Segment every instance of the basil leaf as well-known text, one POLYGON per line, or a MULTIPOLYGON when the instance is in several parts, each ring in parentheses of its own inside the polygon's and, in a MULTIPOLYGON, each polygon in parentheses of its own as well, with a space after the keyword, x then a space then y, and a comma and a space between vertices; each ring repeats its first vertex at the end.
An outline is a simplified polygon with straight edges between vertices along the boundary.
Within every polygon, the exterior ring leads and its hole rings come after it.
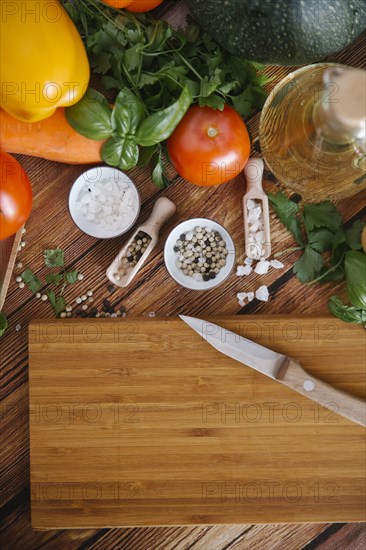
POLYGON ((328 302, 328 308, 331 313, 338 318, 346 322, 354 324, 363 324, 366 328, 366 309, 349 306, 345 305, 342 301, 335 296, 331 296, 328 302))
POLYGON ((169 186, 170 182, 170 181, 164 173, 164 163, 162 155, 160 151, 157 163, 153 171, 152 175, 152 179, 159 189, 164 189, 169 186))
POLYGON ((129 133, 134 134, 145 113, 144 106, 142 102, 137 98, 135 94, 126 88, 118 94, 112 114, 112 124, 114 129, 120 134, 124 136, 129 133))
POLYGON ((352 305, 361 308, 366 308, 366 253, 355 251, 347 251, 345 261, 345 266, 348 296, 352 305))
POLYGON ((114 133, 102 146, 101 155, 103 161, 112 166, 116 166, 123 170, 128 170, 134 168, 137 164, 139 156, 139 149, 135 140, 131 137, 125 137, 114 133))
POLYGON ((66 118, 69 124, 80 134, 90 139, 98 141, 108 139, 113 131, 111 119, 112 110, 104 96, 92 88, 88 88, 87 92, 79 102, 70 107, 66 108, 66 118))
POLYGON ((154 146, 146 147, 140 147, 139 150, 139 156, 137 166, 142 167, 148 165, 157 149, 155 144, 154 146))
POLYGON ((361 241, 361 236, 365 223, 363 220, 356 220, 352 225, 346 232, 346 240, 347 244, 351 249, 355 250, 359 250, 362 248, 361 241))
POLYGON ((1 311, 0 314, 0 338, 4 334, 8 326, 8 322, 5 316, 1 311))
POLYGON ((139 126, 136 134, 137 142, 143 146, 150 146, 159 143, 168 139, 185 114, 191 104, 193 97, 190 89, 186 86, 183 90, 178 100, 169 107, 153 114, 146 118, 139 126))

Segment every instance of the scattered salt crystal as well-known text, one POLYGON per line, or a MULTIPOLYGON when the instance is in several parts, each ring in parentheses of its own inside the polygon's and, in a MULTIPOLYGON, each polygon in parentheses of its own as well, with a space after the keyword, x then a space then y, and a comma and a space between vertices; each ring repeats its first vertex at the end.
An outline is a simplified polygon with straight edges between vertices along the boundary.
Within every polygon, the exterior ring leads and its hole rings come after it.
POLYGON ((245 306, 245 302, 241 300, 238 301, 238 302, 240 306, 240 307, 244 307, 245 306))
POLYGON ((21 326, 22 325, 18 324, 15 326, 15 329, 18 333, 21 329, 21 326))
POLYGON ((257 289, 255 293, 255 297, 260 301, 268 301, 269 297, 269 294, 268 287, 264 285, 263 285, 257 289))
POLYGON ((244 264, 249 264, 249 265, 253 263, 253 259, 248 257, 246 257, 244 261, 244 264))
POLYGON ((237 270, 236 275, 239 276, 245 276, 249 275, 252 271, 252 269, 251 265, 247 264, 243 266, 237 266, 237 270))
POLYGON ((242 293, 238 293, 237 295, 237 299, 240 301, 241 300, 245 300, 246 296, 247 298, 247 293, 243 292, 242 293))
POLYGON ((277 260, 271 260, 270 263, 271 267, 275 268, 276 269, 280 269, 284 268, 284 264, 281 262, 277 260))
POLYGON ((249 302, 253 301, 254 297, 254 292, 248 292, 247 295, 248 302, 249 302))
POLYGON ((270 262, 265 260, 262 260, 258 262, 254 270, 257 274, 263 275, 267 273, 270 266, 270 262))
POLYGON ((148 316, 152 318, 155 317, 155 312, 149 312, 148 316))

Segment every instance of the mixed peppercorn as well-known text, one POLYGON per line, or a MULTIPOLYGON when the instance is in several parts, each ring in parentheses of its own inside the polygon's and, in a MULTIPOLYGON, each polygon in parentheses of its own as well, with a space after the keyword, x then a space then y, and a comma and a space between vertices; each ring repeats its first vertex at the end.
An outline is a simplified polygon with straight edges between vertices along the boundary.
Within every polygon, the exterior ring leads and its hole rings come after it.
POLYGON ((181 235, 179 239, 175 242, 174 250, 176 257, 175 266, 182 270, 185 275, 192 277, 198 281, 208 281, 216 278, 220 271, 226 264, 226 258, 228 254, 225 241, 220 233, 209 228, 204 228, 197 226, 193 230, 181 235))

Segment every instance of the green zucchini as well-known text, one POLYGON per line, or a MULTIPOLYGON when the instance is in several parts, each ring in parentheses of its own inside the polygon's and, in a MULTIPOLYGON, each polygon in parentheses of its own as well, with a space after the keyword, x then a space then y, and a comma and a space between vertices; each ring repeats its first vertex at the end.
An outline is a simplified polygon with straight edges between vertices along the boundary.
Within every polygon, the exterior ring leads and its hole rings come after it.
POLYGON ((347 47, 366 27, 366 0, 192 0, 188 0, 192 15, 208 33, 230 52, 260 63, 283 65, 299 65, 316 61, 347 47))

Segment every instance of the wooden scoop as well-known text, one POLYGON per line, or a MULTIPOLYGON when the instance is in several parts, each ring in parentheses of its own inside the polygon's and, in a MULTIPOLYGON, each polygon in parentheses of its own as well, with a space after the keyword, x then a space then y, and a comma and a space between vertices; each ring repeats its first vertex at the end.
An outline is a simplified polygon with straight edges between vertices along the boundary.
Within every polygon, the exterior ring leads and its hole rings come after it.
POLYGON ((145 223, 138 227, 133 235, 120 251, 112 263, 107 270, 106 274, 109 280, 114 284, 121 287, 127 287, 142 266, 157 243, 160 229, 163 225, 176 211, 176 207, 173 202, 166 198, 159 198, 156 202, 149 218, 145 223), (127 258, 129 253, 129 247, 136 241, 138 233, 145 234, 151 241, 146 243, 147 247, 137 262, 133 267, 129 267, 129 265, 124 258, 127 258))
POLYGON ((245 239, 245 250, 247 257, 257 260, 261 259, 265 259, 269 257, 271 253, 271 238, 270 233, 269 210, 268 198, 262 187, 262 183, 264 168, 264 164, 262 159, 253 158, 248 161, 244 170, 247 181, 247 187, 246 192, 243 198, 244 223, 245 239), (261 208, 261 215, 259 220, 250 220, 250 211, 248 211, 248 199, 255 201, 261 208), (262 226, 256 233, 250 232, 250 227, 257 222, 261 223, 263 227, 262 226), (262 235, 262 243, 255 239, 262 235), (259 235, 260 231, 264 232, 259 235))

